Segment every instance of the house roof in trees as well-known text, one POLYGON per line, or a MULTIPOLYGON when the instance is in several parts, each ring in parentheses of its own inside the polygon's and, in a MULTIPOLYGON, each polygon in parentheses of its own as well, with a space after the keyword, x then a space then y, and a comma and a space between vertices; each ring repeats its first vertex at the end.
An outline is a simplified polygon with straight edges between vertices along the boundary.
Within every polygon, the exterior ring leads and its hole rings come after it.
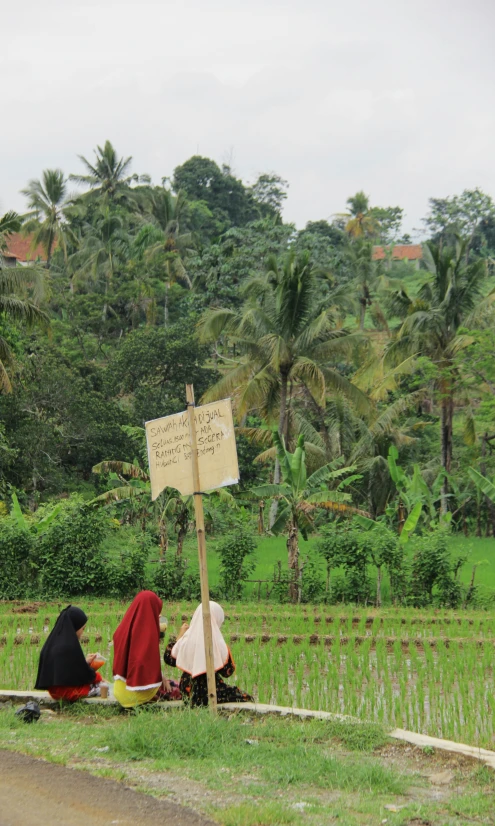
MULTIPOLYGON (((414 261, 421 260, 423 256, 422 247, 418 244, 411 244, 409 245, 394 245, 392 252, 392 258, 396 260, 405 260, 414 261)), ((382 246, 374 246, 372 256, 373 260, 381 260, 385 259, 390 248, 382 246)))
POLYGON ((46 262, 46 254, 43 248, 39 243, 34 250, 31 250, 33 235, 31 234, 25 236, 19 233, 13 233, 7 240, 7 248, 4 254, 21 262, 35 261, 39 259, 46 262))

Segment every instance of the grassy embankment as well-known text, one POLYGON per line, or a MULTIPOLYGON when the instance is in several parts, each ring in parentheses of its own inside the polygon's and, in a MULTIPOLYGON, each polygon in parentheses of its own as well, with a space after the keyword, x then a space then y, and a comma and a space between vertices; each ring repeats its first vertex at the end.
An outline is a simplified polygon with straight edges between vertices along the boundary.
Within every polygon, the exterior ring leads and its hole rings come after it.
POLYGON ((398 826, 426 824, 433 826, 467 826, 472 823, 490 824, 495 804, 495 779, 492 772, 474 761, 440 753, 424 752, 387 739, 380 727, 350 723, 270 718, 253 718, 246 714, 222 715, 217 719, 202 711, 147 711, 134 715, 122 715, 113 710, 82 707, 59 713, 44 712, 38 724, 27 726, 17 721, 12 710, 0 711, 0 737, 2 746, 124 782, 128 786, 193 807, 224 826, 325 826, 338 823, 348 826, 398 826))

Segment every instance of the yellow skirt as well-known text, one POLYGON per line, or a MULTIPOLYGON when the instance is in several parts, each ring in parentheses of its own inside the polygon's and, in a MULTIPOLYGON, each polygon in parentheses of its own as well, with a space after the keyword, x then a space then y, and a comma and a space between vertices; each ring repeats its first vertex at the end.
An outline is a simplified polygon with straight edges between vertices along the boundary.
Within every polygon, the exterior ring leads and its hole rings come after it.
POLYGON ((125 708, 131 708, 151 701, 155 696, 159 690, 159 687, 155 687, 142 690, 128 689, 122 680, 114 680, 114 695, 119 704, 125 708))

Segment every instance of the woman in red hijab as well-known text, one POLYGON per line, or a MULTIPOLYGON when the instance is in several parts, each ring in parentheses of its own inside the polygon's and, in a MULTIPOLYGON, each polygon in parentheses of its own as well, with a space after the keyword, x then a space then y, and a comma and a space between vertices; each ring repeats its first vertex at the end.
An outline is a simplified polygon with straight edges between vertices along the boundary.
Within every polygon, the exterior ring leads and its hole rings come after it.
POLYGON ((149 702, 159 695, 166 699, 162 677, 159 645, 160 637, 159 619, 162 607, 162 601, 153 591, 142 591, 135 598, 126 612, 113 637, 114 647, 113 673, 114 677, 114 696, 123 707, 129 708, 149 702))

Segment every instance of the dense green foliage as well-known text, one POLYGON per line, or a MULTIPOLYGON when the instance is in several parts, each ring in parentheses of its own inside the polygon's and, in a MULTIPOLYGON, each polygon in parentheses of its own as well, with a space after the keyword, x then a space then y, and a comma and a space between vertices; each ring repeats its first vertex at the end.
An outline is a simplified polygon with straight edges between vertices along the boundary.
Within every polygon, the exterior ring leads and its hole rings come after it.
POLYGON ((242 598, 243 580, 247 579, 254 569, 255 561, 256 542, 250 533, 240 525, 235 532, 226 536, 216 549, 221 559, 220 570, 220 586, 221 598, 226 598, 232 600, 242 598))
MULTIPOLYGON (((312 220, 300 232, 281 218, 288 183, 270 172, 249 186, 209 158, 191 157, 158 186, 132 170, 132 162, 106 141, 91 159, 81 157, 79 170, 46 169, 25 188, 28 212, 22 217, 10 212, 0 219, 0 504, 3 594, 12 597, 39 589, 43 593, 128 593, 150 579, 149 560, 160 549, 162 566, 154 573, 164 592, 194 596, 196 584, 180 555, 192 522, 191 506, 169 490, 150 506, 142 422, 184 409, 184 384, 193 382, 197 400, 232 396, 237 418, 241 480, 232 500, 211 498, 206 513, 207 530, 219 539, 236 528, 232 507, 243 502, 256 521, 260 496, 267 500, 262 530, 288 531, 292 599, 320 599, 322 577, 316 557, 299 566, 298 533, 322 532, 336 517, 336 501, 377 521, 378 531, 363 523, 348 532, 354 538, 338 564, 327 547, 327 563, 341 568, 331 593, 345 599, 380 600, 382 573, 390 578, 394 597, 413 600, 396 555, 415 531, 430 545, 429 533, 439 528, 489 535, 495 531, 495 505, 473 469, 489 482, 495 471, 494 287, 495 207, 491 198, 476 188, 445 199, 431 198, 420 266, 393 258, 393 244, 411 241, 402 232, 402 207, 372 205, 363 191, 348 198, 346 211, 329 220, 312 220), (17 231, 27 232, 44 253, 31 267, 10 266, 2 254, 17 231), (37 516, 19 533, 9 515, 16 494, 23 514, 50 513, 61 500, 68 500, 31 547, 37 516), (112 520, 116 535, 127 527, 142 531, 142 540, 105 559, 104 538, 112 520), (283 472, 283 464, 303 446, 309 489, 283 472), (331 483, 347 467, 346 493, 331 483), (177 558, 171 561, 170 539, 177 535, 177 558), (70 195, 69 179, 79 184, 80 194, 70 195), (381 257, 373 252, 376 244, 386 245, 381 257), (133 466, 139 470, 129 478, 123 469, 133 466), (11 572, 21 570, 22 588, 11 572)), ((451 583, 455 564, 438 544, 438 574, 432 584, 420 552, 416 560, 417 604, 437 599, 456 606, 463 597, 451 583)), ((226 564, 221 585, 229 596, 249 571, 240 551, 226 564)), ((273 592, 281 592, 290 578, 284 569, 273 592)))

